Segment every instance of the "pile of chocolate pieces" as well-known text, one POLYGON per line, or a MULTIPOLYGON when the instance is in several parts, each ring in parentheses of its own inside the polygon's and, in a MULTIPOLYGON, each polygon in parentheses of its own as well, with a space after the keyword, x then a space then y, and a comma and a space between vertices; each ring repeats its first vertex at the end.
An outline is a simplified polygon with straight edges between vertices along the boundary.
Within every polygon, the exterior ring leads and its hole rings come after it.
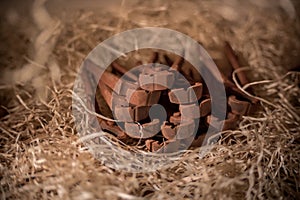
MULTIPOLYGON (((204 82, 200 80, 194 80, 192 75, 182 68, 183 58, 179 57, 173 60, 166 55, 159 55, 164 57, 170 67, 145 67, 137 73, 128 70, 116 62, 111 63, 112 72, 104 71, 98 84, 98 91, 102 97, 102 101, 96 98, 96 108, 97 112, 101 113, 101 108, 106 103, 109 108, 119 122, 113 122, 102 119, 98 119, 102 129, 116 136, 118 139, 127 144, 141 144, 145 151, 156 152, 173 152, 185 147, 186 143, 193 147, 201 146, 211 118, 211 101, 209 93, 204 82), (161 121, 160 116, 149 117, 152 106, 163 105, 166 115, 164 121, 161 121), (189 88, 177 80, 175 71, 183 74, 185 79, 188 80, 189 88), (197 123, 198 127, 196 134, 193 133, 197 123)), ((247 115, 254 110, 258 102, 257 100, 246 95, 227 77, 223 74, 223 79, 227 97, 227 114, 224 124, 223 130, 236 129, 237 124, 243 115, 247 115)), ((233 69, 239 68, 239 63, 236 55, 228 43, 225 44, 225 53, 227 58, 233 69)), ((238 72, 237 76, 241 85, 247 84, 248 80, 243 72, 238 72)), ((153 55, 148 63, 158 63, 159 54, 153 51, 153 55)))

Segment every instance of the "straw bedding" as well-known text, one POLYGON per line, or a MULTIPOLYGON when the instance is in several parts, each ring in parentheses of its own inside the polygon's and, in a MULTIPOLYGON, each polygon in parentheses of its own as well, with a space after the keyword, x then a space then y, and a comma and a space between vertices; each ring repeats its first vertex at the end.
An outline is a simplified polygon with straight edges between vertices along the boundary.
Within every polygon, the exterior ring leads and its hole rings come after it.
POLYGON ((197 4, 193 1, 152 1, 123 3, 120 9, 98 12, 84 11, 71 13, 68 20, 59 20, 48 15, 41 1, 36 1, 32 9, 33 15, 32 20, 23 19, 22 23, 8 24, 1 22, 1 37, 10 39, 17 46, 2 54, 1 63, 4 67, 1 89, 1 107, 10 113, 3 117, 0 124, 0 193, 2 199, 132 199, 245 199, 295 199, 300 197, 300 157, 299 72, 287 72, 299 63, 300 37, 299 15, 288 5, 270 5, 264 1, 256 1, 241 3, 230 1, 221 5, 219 1, 201 1, 197 4), (229 41, 243 60, 246 72, 253 82, 251 86, 261 101, 262 107, 255 115, 244 117, 237 130, 221 132, 221 138, 207 155, 199 160, 199 148, 187 151, 180 161, 151 173, 132 173, 110 169, 95 159, 81 142, 75 129, 72 114, 72 86, 81 62, 92 48, 105 39, 121 31, 144 26, 161 26, 181 31, 199 41, 216 61, 225 64, 222 49, 224 40, 229 41), (19 27, 23 30, 11 32, 13 27, 19 27), (39 37, 44 43, 39 43, 39 37))

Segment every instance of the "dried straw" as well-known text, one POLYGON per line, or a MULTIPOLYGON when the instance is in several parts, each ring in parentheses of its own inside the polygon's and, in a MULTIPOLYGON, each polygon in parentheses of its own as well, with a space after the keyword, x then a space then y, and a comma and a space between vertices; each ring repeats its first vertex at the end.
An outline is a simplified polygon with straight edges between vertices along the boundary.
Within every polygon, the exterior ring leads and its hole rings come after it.
MULTIPOLYGON (((114 13, 94 13, 86 11, 69 16, 77 22, 64 22, 62 32, 58 37, 51 58, 57 61, 61 72, 60 82, 53 82, 50 75, 45 77, 50 100, 40 101, 34 98, 36 89, 29 85, 8 86, 13 89, 12 101, 8 105, 10 114, 1 119, 0 152, 0 194, 2 199, 118 199, 141 199, 145 198, 156 199, 259 199, 295 199, 299 196, 300 158, 299 73, 295 72, 286 73, 292 66, 295 58, 290 49, 300 52, 298 19, 283 12, 290 9, 287 5, 283 10, 279 5, 270 6, 255 1, 242 4, 236 1, 229 1, 228 5, 220 6, 220 1, 202 1, 196 4, 193 0, 182 3, 178 1, 146 1, 133 5, 122 4, 120 16, 114 13), (118 32, 131 28, 156 25, 162 26, 182 31, 196 39, 217 59, 222 59, 221 51, 224 40, 228 40, 248 64, 247 71, 254 82, 246 86, 254 89, 258 98, 262 100, 262 108, 256 115, 244 117, 237 130, 221 132, 221 138, 211 151, 199 160, 199 148, 187 151, 179 162, 171 163, 158 171, 150 173, 132 173, 110 169, 96 160, 80 140, 74 126, 71 107, 73 82, 80 65, 86 54, 99 42, 118 32), (266 9, 275 14, 267 15, 266 9), (148 20, 143 20, 146 15, 148 20)), ((8 89, 4 85, 1 90, 8 89)))

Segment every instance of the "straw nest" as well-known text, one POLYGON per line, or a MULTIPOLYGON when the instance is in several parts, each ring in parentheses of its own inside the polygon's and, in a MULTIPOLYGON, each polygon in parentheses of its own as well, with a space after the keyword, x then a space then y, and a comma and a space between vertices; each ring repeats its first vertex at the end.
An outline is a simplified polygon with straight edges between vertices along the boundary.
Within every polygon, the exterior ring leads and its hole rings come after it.
POLYGON ((2 199, 47 199, 51 198, 76 199, 140 199, 144 198, 157 199, 231 199, 252 198, 287 199, 299 197, 300 157, 299 72, 287 72, 297 64, 300 50, 299 37, 300 33, 299 20, 294 8, 287 4, 270 5, 265 1, 254 1, 242 4, 236 1, 228 1, 225 6, 218 1, 201 1, 197 4, 193 1, 152 1, 123 3, 117 11, 97 12, 83 11, 70 14, 69 20, 63 21, 51 17, 44 8, 43 1, 36 1, 32 8, 33 21, 24 19, 10 24, 1 22, 1 37, 6 38, 5 42, 13 44, 16 49, 6 49, 2 55, 1 63, 6 69, 3 73, 6 77, 2 78, 1 97, 2 110, 9 113, 1 119, 0 152, 0 193, 2 199), (78 70, 82 61, 90 50, 103 40, 121 31, 143 26, 159 26, 178 30, 189 35, 201 43, 215 60, 223 63, 222 45, 227 39, 244 59, 247 72, 252 81, 251 87, 255 90, 257 97, 261 100, 262 108, 256 115, 244 117, 237 130, 221 132, 221 138, 208 154, 199 160, 199 148, 187 151, 180 161, 151 173, 132 173, 110 169, 95 159, 81 142, 75 129, 72 114, 72 86, 78 70))

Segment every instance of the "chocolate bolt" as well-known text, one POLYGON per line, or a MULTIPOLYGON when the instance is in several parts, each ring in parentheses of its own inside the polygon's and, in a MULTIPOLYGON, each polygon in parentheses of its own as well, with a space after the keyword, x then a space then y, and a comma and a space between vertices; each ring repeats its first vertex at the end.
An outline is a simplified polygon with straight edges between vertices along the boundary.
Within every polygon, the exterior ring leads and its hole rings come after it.
MULTIPOLYGON (((102 73, 101 77, 100 78, 101 81, 115 92, 118 94, 123 95, 125 95, 128 88, 134 89, 138 88, 138 85, 134 82, 128 81, 121 79, 117 76, 111 73, 104 70, 99 66, 92 61, 90 60, 85 60, 84 63, 85 69, 92 75, 95 80, 98 80, 99 77, 95 77, 102 73)), ((99 87, 101 87, 101 83, 100 85, 98 84, 99 87)))
POLYGON ((154 119, 153 121, 140 125, 136 123, 125 123, 125 130, 128 135, 133 138, 142 139, 146 139, 155 136, 160 130, 160 123, 158 119, 154 119))
POLYGON ((145 73, 140 74, 139 79, 139 83, 141 88, 149 91, 162 90, 169 89, 167 88, 172 88, 172 86, 175 80, 174 75, 173 73, 167 70, 162 70, 158 71, 154 70, 152 72, 144 74, 145 73))
MULTIPOLYGON (((237 123, 239 119, 238 115, 232 113, 228 113, 227 117, 228 118, 224 120, 223 128, 222 129, 223 131, 228 130, 235 129, 237 125, 237 123)), ((213 117, 214 118, 216 119, 214 120, 219 120, 217 119, 211 115, 209 115, 206 120, 207 124, 210 124, 213 117)))
POLYGON ((235 96, 234 97, 233 95, 228 98, 228 103, 231 109, 231 112, 238 115, 247 115, 251 105, 249 102, 245 101, 237 100, 235 96))
POLYGON ((132 73, 116 62, 113 62, 111 66, 112 66, 113 70, 114 69, 128 78, 136 82, 138 79, 136 75, 132 73))
POLYGON ((195 124, 194 120, 187 120, 189 121, 182 122, 182 123, 175 126, 166 122, 162 125, 161 130, 164 137, 169 140, 172 139, 185 139, 192 136, 195 131, 195 124))
POLYGON ((187 88, 188 89, 180 88, 173 89, 168 93, 170 101, 171 102, 177 104, 187 104, 196 102, 197 100, 201 98, 203 89, 202 83, 195 83, 195 85, 193 85, 187 88))
POLYGON ((128 89, 126 94, 126 98, 129 103, 133 105, 146 106, 150 106, 158 103, 160 96, 161 92, 159 91, 148 91, 141 89, 128 89))
POLYGON ((148 139, 150 140, 146 140, 146 147, 149 151, 153 152, 162 153, 170 153, 175 152, 179 149, 180 143, 180 141, 176 140, 168 140, 164 142, 160 143, 159 142, 152 139, 148 139))
POLYGON ((115 125, 112 123, 110 123, 107 121, 102 120, 98 119, 99 122, 102 129, 105 130, 109 131, 115 134, 116 134, 117 138, 121 140, 128 139, 128 138, 127 134, 123 131, 116 125, 115 125))
MULTIPOLYGON (((240 67, 240 63, 239 65, 238 59, 234 51, 231 46, 228 42, 225 42, 225 53, 230 63, 235 70, 239 69, 240 67)), ((249 83, 249 82, 245 74, 241 71, 240 70, 237 74, 238 77, 240 81, 241 85, 245 85, 245 84, 249 83)))
POLYGON ((116 106, 114 110, 114 114, 116 118, 117 119, 124 122, 134 122, 143 120, 147 118, 150 108, 149 106, 135 106, 131 107, 131 106, 126 107, 122 106, 116 106))

